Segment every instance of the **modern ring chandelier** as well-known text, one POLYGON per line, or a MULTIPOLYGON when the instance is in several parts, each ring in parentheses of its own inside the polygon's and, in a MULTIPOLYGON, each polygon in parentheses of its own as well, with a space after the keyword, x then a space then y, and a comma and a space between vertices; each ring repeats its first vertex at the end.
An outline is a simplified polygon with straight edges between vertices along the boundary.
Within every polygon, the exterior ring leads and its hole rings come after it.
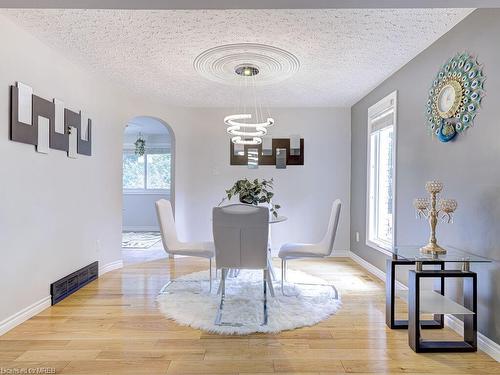
POLYGON ((233 137, 231 139, 234 144, 247 145, 257 145, 262 143, 262 137, 267 134, 267 128, 274 124, 274 119, 270 117, 268 109, 268 116, 264 119, 262 106, 257 97, 256 88, 255 76, 259 74, 259 69, 256 65, 250 64, 242 64, 235 67, 234 73, 241 77, 240 86, 241 95, 238 110, 239 113, 226 116, 223 121, 227 126, 227 133, 233 137), (247 108, 245 104, 247 99, 243 98, 244 94, 250 94, 253 98, 253 105, 247 108))

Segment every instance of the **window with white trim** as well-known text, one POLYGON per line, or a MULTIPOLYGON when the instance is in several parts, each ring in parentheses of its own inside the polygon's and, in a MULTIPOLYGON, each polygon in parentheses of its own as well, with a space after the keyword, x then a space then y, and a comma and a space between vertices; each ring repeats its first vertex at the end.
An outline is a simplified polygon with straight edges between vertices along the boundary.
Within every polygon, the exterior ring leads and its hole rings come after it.
POLYGON ((391 248, 394 243, 394 237, 395 163, 396 129, 397 91, 395 91, 368 109, 368 132, 367 153, 368 157, 367 166, 367 232, 366 241, 369 246, 382 250, 391 248))
POLYGON ((123 150, 123 191, 129 193, 166 193, 170 190, 171 178, 171 156, 170 149, 166 148, 146 148, 144 156, 137 156, 132 148, 123 150))

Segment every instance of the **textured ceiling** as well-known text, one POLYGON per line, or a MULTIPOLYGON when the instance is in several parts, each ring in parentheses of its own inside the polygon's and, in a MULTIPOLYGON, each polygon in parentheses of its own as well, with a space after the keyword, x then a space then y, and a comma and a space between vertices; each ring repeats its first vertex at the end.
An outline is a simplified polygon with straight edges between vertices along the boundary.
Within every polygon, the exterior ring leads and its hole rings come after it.
POLYGON ((257 43, 266 44, 289 51, 300 60, 299 71, 285 81, 259 88, 263 100, 270 106, 349 106, 428 46, 470 13, 469 9, 333 9, 329 10, 204 10, 176 11, 82 10, 1 10, 4 14, 48 44, 60 50, 71 59, 93 71, 102 74, 140 94, 155 97, 170 106, 234 106, 238 88, 210 81, 198 74, 193 67, 193 60, 206 49, 230 43, 257 43))

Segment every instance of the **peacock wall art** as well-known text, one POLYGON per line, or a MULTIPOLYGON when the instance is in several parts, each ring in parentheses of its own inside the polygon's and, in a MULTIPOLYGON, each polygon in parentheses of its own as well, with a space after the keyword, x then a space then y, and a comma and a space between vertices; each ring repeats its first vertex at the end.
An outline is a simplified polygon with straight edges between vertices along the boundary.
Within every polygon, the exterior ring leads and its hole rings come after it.
POLYGON ((449 142, 474 124, 475 118, 480 108, 482 100, 485 94, 484 86, 485 78, 483 68, 473 56, 464 52, 456 55, 444 64, 439 71, 432 83, 426 105, 427 125, 430 133, 442 142, 449 142))

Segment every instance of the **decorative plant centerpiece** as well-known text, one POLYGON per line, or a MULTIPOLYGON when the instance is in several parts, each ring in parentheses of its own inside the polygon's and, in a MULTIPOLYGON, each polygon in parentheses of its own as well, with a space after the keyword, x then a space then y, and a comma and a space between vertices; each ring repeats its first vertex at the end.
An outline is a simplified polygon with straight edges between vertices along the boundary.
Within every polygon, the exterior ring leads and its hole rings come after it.
POLYGON ((237 180, 231 188, 225 191, 226 195, 218 205, 222 204, 226 199, 229 200, 238 194, 241 203, 256 205, 263 203, 268 203, 270 206, 270 211, 274 217, 278 217, 278 209, 282 206, 272 203, 272 199, 274 195, 273 191, 273 179, 267 180, 264 179, 260 181, 256 179, 252 181, 244 179, 237 180))

